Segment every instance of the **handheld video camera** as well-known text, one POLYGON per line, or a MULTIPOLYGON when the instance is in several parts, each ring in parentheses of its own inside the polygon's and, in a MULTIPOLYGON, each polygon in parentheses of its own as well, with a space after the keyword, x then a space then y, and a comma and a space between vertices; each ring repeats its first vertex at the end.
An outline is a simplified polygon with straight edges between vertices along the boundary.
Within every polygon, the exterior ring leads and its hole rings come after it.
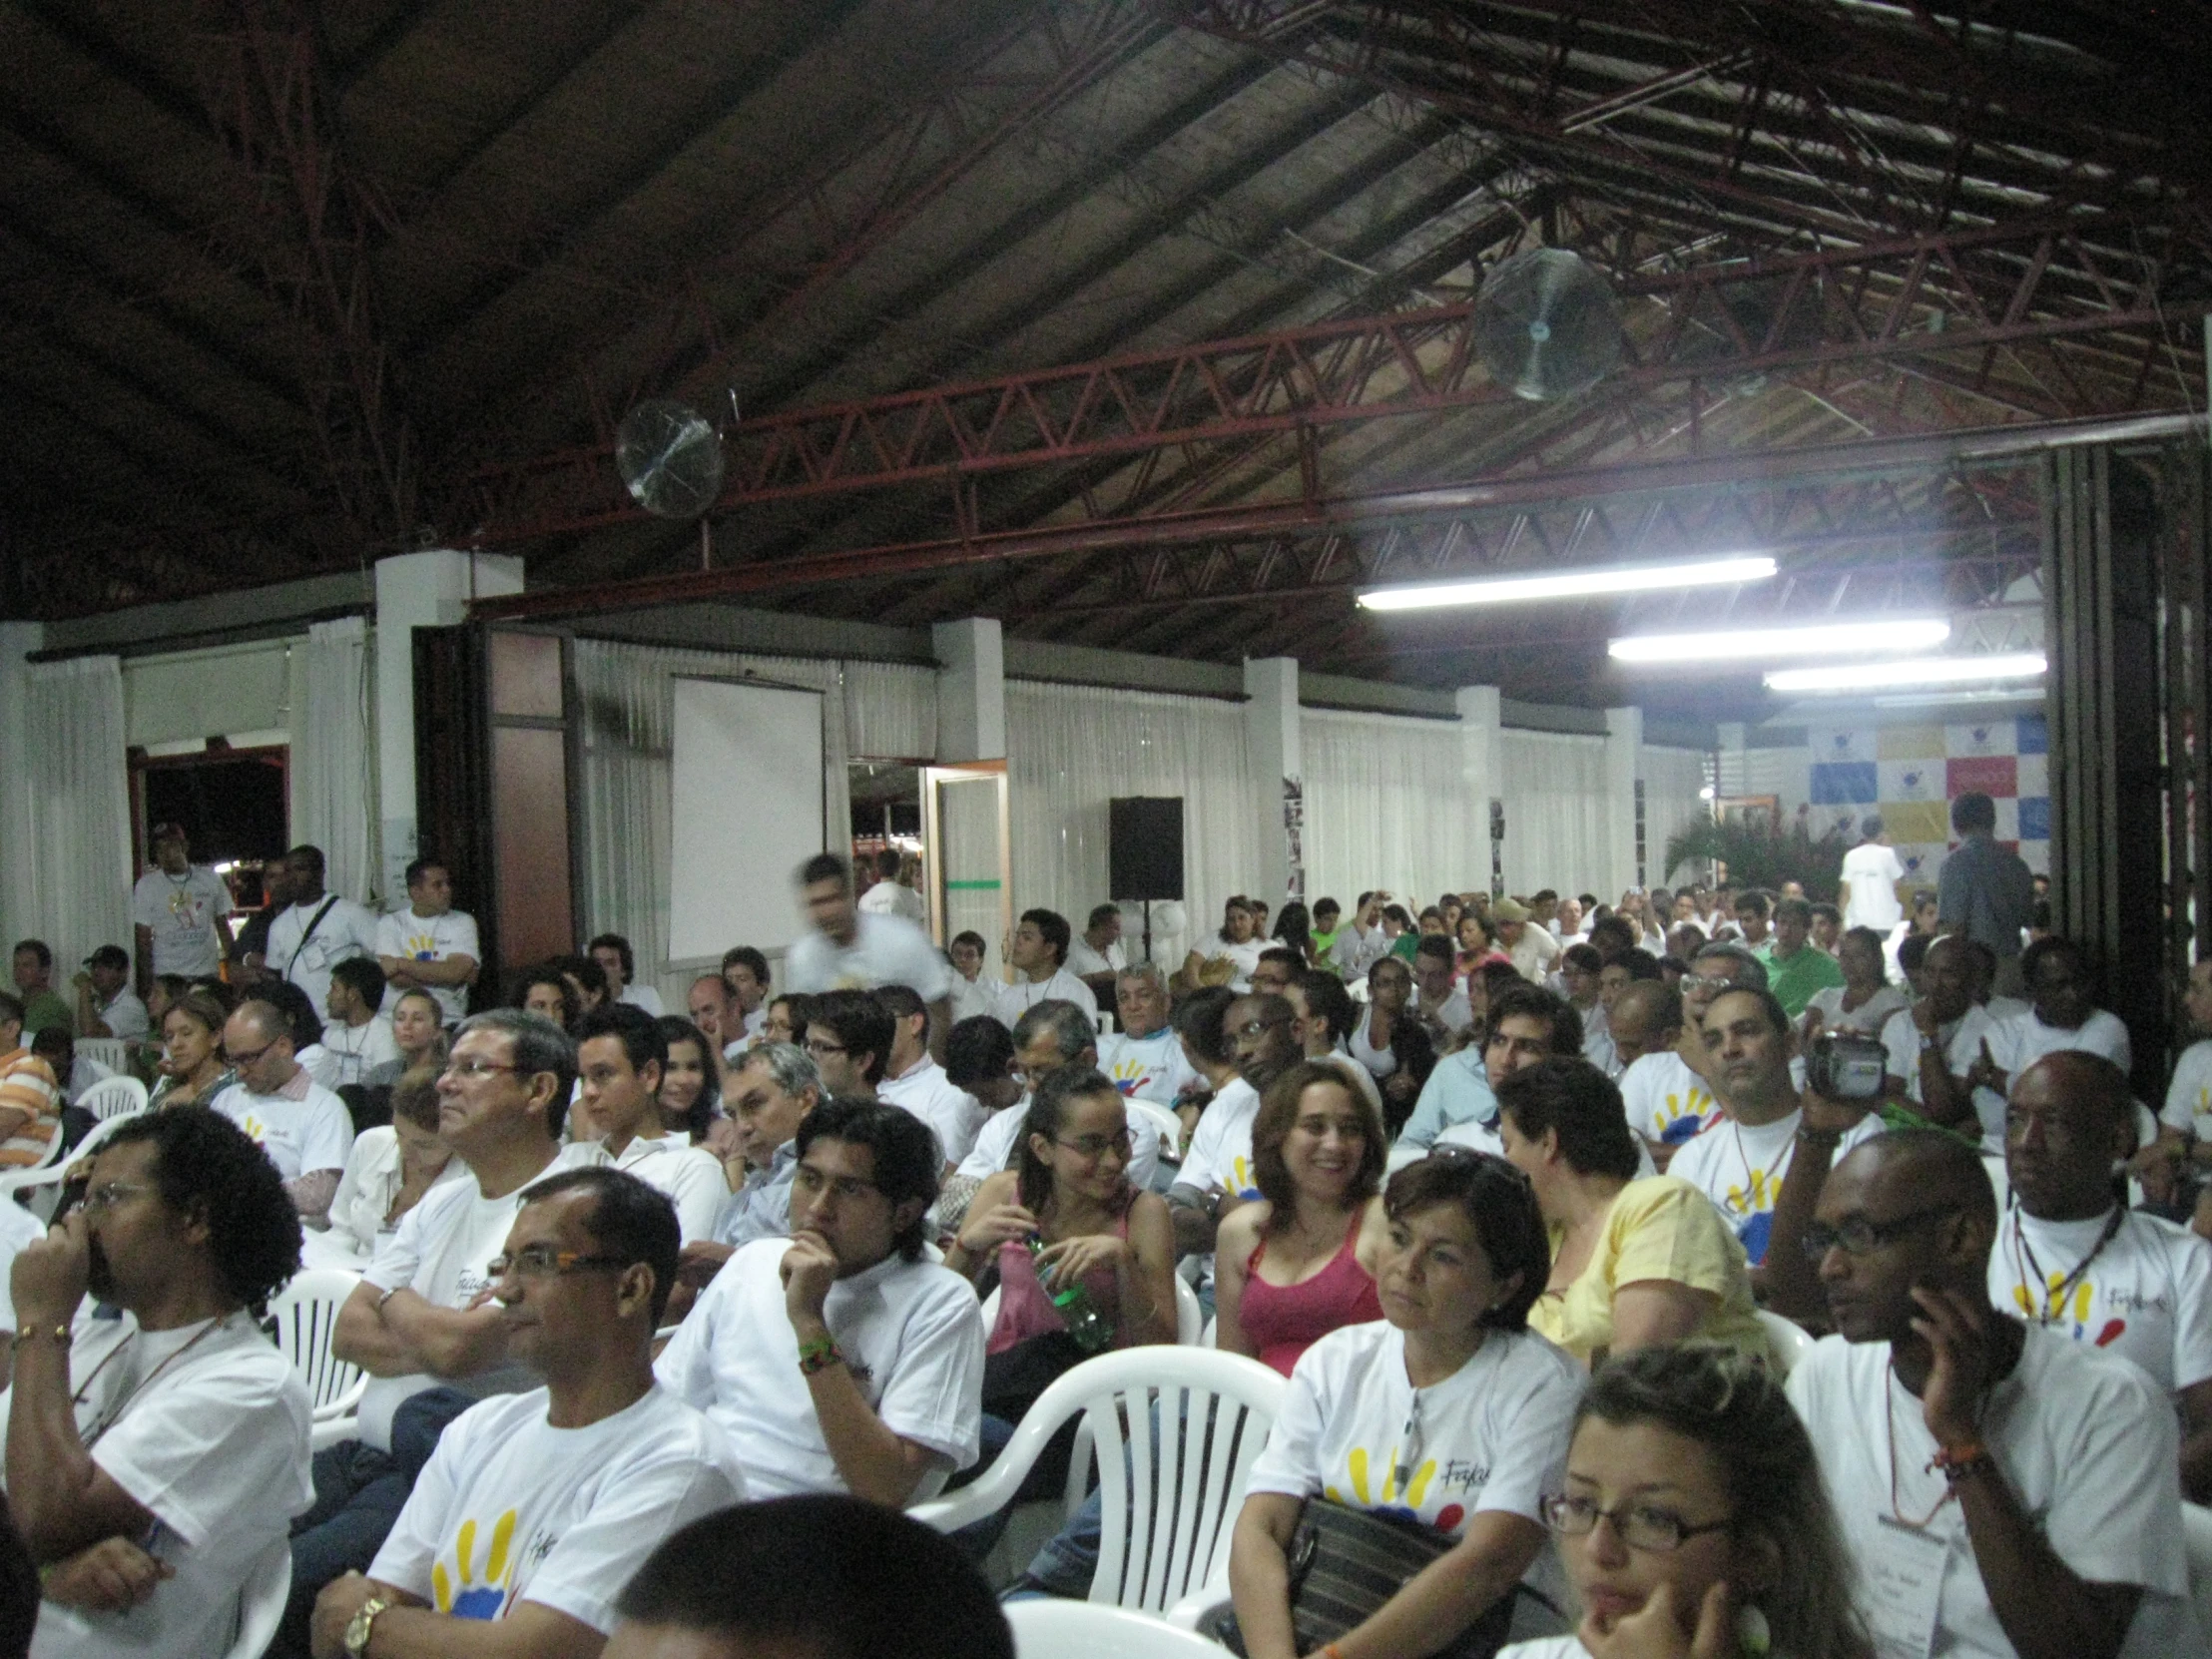
POLYGON ((1814 1039, 1806 1055, 1807 1088, 1829 1099, 1844 1102, 1874 1101, 1882 1098, 1888 1053, 1880 1041, 1849 1033, 1823 1033, 1814 1039))

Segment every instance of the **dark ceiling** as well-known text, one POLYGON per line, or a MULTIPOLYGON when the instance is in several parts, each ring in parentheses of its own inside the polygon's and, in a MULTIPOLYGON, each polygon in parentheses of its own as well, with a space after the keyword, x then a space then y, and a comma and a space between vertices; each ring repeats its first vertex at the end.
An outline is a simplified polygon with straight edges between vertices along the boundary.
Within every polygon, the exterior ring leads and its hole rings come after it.
POLYGON ((1540 4, 1139 0, 0 0, 0 474, 9 615, 55 617, 352 567, 400 548, 475 544, 523 552, 531 588, 604 609, 603 584, 667 577, 652 593, 904 623, 984 612, 1024 637, 1219 659, 1287 652, 1320 669, 1581 702, 1620 701, 1601 642, 1625 622, 1985 604, 2031 592, 2040 514, 2033 462, 1959 458, 1943 433, 2203 406, 2202 314, 2212 296, 2207 6, 1641 1, 1540 4), (1624 369, 1580 396, 1537 404, 1504 395, 1464 353, 1464 305, 1497 260, 1537 245, 1576 250, 1612 279, 1632 347, 1624 369), (1382 626, 1353 609, 1352 588, 1373 580, 1716 546, 1772 547, 1783 582, 1686 600, 1382 626), (651 394, 745 416, 704 558, 699 529, 628 511, 605 450, 623 410, 651 394), (825 457, 809 433, 944 415, 953 435, 876 466, 825 457), (1258 334, 1310 342, 1215 356, 1186 348, 1258 334), (1034 396, 1027 429, 957 422, 1034 396), (1039 384, 1033 371, 1105 359, 1116 374, 1039 384), (968 403, 894 401, 950 382, 968 403))

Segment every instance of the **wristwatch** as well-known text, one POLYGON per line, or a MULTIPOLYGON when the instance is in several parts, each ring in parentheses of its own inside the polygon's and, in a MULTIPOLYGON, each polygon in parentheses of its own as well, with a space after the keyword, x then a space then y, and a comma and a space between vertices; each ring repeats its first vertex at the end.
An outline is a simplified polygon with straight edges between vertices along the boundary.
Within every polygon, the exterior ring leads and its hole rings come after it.
POLYGON ((359 1659, 366 1653, 374 1619, 391 1604, 381 1596, 372 1596, 358 1608, 343 1633, 342 1648, 348 1659, 359 1659))

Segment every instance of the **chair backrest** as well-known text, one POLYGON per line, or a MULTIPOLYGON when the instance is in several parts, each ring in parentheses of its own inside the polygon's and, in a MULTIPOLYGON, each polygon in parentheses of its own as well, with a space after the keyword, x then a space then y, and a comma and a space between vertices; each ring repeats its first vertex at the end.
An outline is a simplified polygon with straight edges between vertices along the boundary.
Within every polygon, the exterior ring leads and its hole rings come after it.
POLYGON ((1181 1120, 1172 1112, 1152 1102, 1133 1098, 1125 1098, 1123 1104, 1132 1124, 1140 1119, 1151 1124, 1161 1138, 1161 1159, 1172 1164, 1180 1160, 1184 1130, 1181 1120))
POLYGON ((73 1047, 77 1056, 87 1058, 106 1067, 111 1073, 122 1074, 131 1070, 131 1042, 118 1038, 78 1038, 73 1047))
POLYGON ((2212 1630, 2212 1509, 2185 1500, 2181 1505, 2189 1593, 2199 1630, 2212 1630))
POLYGON ((1787 1377, 1799 1361, 1813 1349, 1815 1340, 1808 1332, 1784 1316, 1762 1309, 1757 1311, 1757 1316, 1766 1333, 1771 1354, 1783 1377, 1787 1377))
POLYGON ((86 1089, 75 1104, 101 1122, 143 1111, 149 1103, 149 1091, 144 1083, 132 1076, 118 1075, 103 1080, 86 1089))
POLYGON ((289 1538, 281 1535, 265 1548, 241 1590, 237 1633, 221 1659, 261 1659, 276 1634, 288 1598, 292 1569, 289 1538))
POLYGON ((1193 1632, 1174 1628, 1149 1615, 1093 1603, 1040 1597, 1006 1603, 1003 1610, 1014 1641, 1017 1659, 1222 1659, 1224 1649, 1193 1632))
POLYGON ((303 1269, 270 1304, 270 1317, 277 1326, 277 1343, 308 1389, 312 1404, 319 1408, 339 1400, 363 1374, 359 1367, 333 1356, 332 1342, 339 1309, 362 1281, 359 1274, 339 1269, 303 1269))

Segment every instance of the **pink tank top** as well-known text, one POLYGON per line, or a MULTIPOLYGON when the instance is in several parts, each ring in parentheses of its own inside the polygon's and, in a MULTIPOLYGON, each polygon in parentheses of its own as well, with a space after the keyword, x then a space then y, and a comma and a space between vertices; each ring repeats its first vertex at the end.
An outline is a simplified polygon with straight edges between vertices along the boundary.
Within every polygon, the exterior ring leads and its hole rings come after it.
POLYGON ((1239 1316, 1244 1333, 1257 1348, 1261 1362, 1288 1377, 1305 1351, 1321 1338, 1342 1327, 1375 1322, 1383 1318, 1375 1282, 1356 1256, 1356 1245, 1364 1215, 1356 1213, 1339 1252, 1313 1277, 1292 1286, 1273 1286, 1259 1276, 1258 1265, 1266 1247, 1264 1240, 1248 1259, 1239 1316))
MULTIPOLYGON (((1009 1240, 999 1250, 1000 1298, 996 1321, 987 1339, 986 1354, 999 1354, 1032 1337, 1065 1329, 1065 1324, 1038 1276, 1024 1240, 1009 1240)), ((1113 1348, 1128 1347, 1127 1334, 1119 1317, 1117 1277, 1110 1269, 1096 1269, 1081 1280, 1098 1310, 1116 1325, 1113 1348)), ((1134 1191, 1113 1225, 1115 1237, 1127 1240, 1129 1211, 1135 1200, 1134 1191)))

